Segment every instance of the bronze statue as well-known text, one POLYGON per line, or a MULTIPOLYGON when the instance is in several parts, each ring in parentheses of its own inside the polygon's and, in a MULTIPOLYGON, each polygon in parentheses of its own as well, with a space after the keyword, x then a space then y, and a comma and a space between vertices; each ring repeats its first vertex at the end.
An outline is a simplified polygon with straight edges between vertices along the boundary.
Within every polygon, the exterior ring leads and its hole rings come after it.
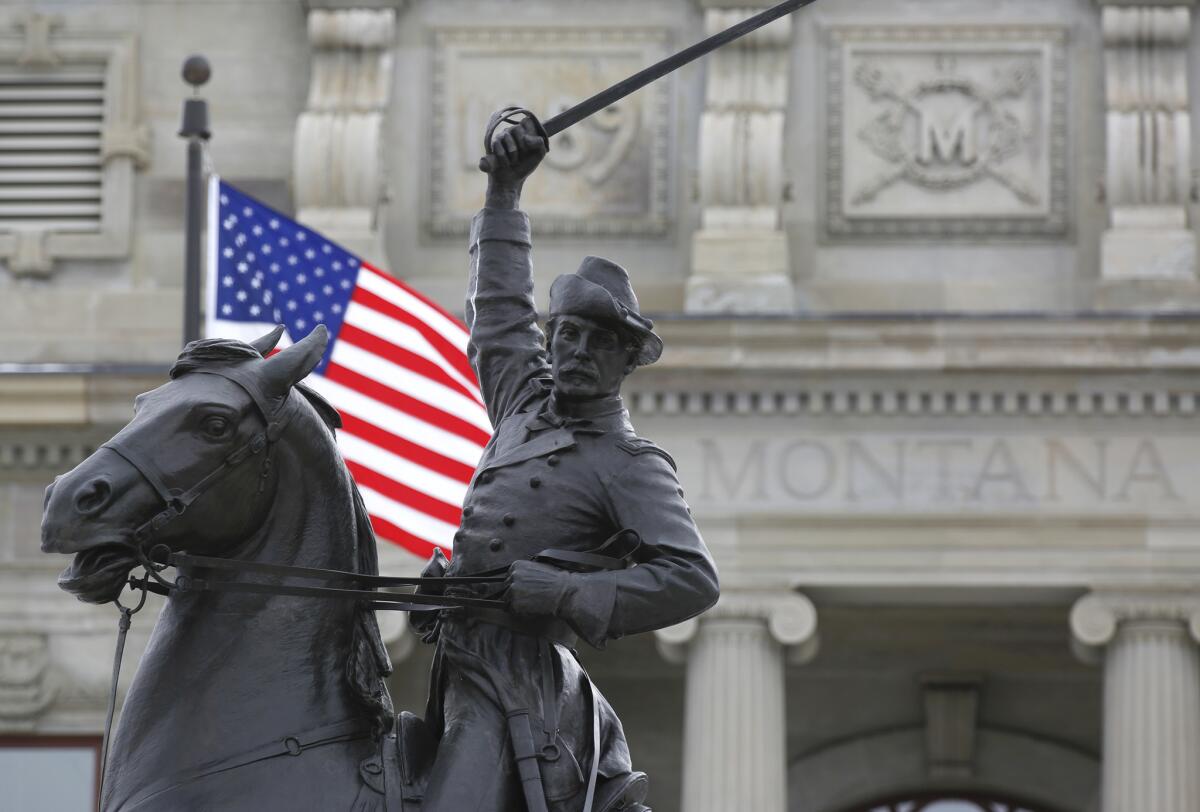
POLYGON ((449 568, 438 554, 425 570, 429 576, 508 572, 503 595, 512 613, 470 609, 445 612, 436 625, 416 620, 437 644, 427 721, 439 739, 423 810, 520 810, 522 795, 530 810, 642 809, 646 777, 633 771, 620 721, 571 654, 576 635, 597 648, 608 640, 681 622, 709 608, 719 594, 715 569, 685 502, 670 456, 634 433, 618 392, 625 376, 658 359, 663 347, 650 320, 642 316, 626 271, 608 260, 587 256, 574 274, 559 276, 551 288, 548 339, 539 328, 534 304, 529 220, 518 208, 523 184, 545 155, 546 143, 532 117, 494 138, 485 207, 472 222, 467 318, 471 336, 468 348, 495 431, 469 488, 449 568), (609 556, 624 538, 636 566, 585 572, 570 571, 571 555, 597 550, 609 539, 609 556), (548 547, 561 554, 554 563, 533 560, 548 547))

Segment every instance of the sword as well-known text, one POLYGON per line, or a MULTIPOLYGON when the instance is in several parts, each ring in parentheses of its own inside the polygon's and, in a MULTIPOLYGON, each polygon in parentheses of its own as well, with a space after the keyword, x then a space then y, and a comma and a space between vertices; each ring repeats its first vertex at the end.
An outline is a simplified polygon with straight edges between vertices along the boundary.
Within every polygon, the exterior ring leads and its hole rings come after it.
POLYGON ((786 0, 777 5, 682 50, 603 90, 542 123, 528 110, 517 107, 507 107, 493 115, 484 138, 485 155, 480 161, 479 168, 486 173, 492 170, 492 138, 496 129, 501 123, 518 124, 524 118, 532 118, 540 133, 548 142, 550 138, 662 77, 722 46, 740 38, 769 23, 810 4, 816 0, 786 0))

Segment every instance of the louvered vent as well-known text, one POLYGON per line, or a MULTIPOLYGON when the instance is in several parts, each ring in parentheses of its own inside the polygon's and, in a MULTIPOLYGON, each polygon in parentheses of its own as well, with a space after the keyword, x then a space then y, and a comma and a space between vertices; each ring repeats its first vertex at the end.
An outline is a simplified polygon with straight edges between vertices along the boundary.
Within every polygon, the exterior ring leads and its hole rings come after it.
POLYGON ((104 75, 102 66, 73 65, 60 71, 31 73, 0 67, 0 231, 43 229, 47 230, 96 231, 100 226, 104 75))

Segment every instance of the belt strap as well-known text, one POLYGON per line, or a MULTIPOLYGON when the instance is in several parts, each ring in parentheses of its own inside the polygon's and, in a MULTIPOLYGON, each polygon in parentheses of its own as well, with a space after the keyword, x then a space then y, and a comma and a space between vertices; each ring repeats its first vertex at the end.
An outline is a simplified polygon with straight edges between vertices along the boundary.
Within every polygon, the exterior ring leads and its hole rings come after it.
POLYGON ((596 686, 585 672, 588 683, 588 693, 592 710, 592 745, 593 751, 584 806, 582 812, 592 812, 597 785, 600 756, 600 722, 599 703, 596 686))
POLYGON ((564 621, 552 618, 514 616, 502 610, 474 606, 470 606, 460 610, 455 608, 455 616, 468 618, 503 627, 517 633, 545 639, 572 649, 578 644, 578 637, 564 621))

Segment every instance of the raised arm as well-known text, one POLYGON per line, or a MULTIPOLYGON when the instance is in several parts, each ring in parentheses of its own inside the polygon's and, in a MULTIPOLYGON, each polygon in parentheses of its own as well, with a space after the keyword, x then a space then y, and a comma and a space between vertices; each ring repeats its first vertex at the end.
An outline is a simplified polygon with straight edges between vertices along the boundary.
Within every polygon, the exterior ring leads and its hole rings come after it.
POLYGON ((493 143, 494 156, 488 182, 485 206, 472 221, 470 244, 470 272, 465 312, 470 334, 467 354, 477 375, 493 426, 518 409, 533 392, 531 381, 550 375, 543 334, 538 325, 533 293, 530 228, 527 215, 518 208, 524 182, 545 156, 546 144, 529 123, 511 128, 497 137, 493 143))

